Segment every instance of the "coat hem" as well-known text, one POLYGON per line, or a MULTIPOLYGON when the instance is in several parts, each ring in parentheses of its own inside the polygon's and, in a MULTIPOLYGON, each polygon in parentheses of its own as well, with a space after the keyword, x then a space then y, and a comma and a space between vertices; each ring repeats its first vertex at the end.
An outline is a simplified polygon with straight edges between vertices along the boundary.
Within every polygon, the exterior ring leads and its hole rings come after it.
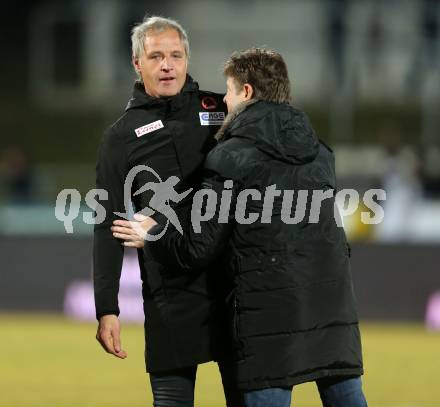
POLYGON ((254 390, 277 387, 289 387, 303 383, 315 381, 319 379, 330 377, 356 376, 360 376, 364 374, 363 368, 353 368, 349 369, 327 369, 303 375, 292 377, 262 379, 260 380, 256 379, 250 382, 239 382, 238 387, 243 390, 254 390))
POLYGON ((183 361, 180 363, 162 367, 158 368, 152 368, 147 364, 146 368, 146 372, 149 373, 157 373, 176 370, 190 367, 206 363, 212 362, 214 361, 212 357, 212 356, 208 357, 202 357, 189 361, 183 361))

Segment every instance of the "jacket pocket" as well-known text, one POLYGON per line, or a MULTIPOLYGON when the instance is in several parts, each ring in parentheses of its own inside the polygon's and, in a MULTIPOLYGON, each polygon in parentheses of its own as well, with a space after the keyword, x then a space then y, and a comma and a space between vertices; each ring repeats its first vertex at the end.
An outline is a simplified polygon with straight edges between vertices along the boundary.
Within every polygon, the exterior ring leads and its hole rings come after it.
POLYGON ((234 294, 232 314, 232 340, 234 355, 234 359, 238 361, 244 360, 246 352, 245 347, 245 342, 240 335, 240 308, 239 301, 236 294, 234 294))
POLYGON ((240 314, 241 310, 240 301, 240 289, 238 280, 243 268, 242 265, 242 256, 239 254, 237 254, 234 259, 233 266, 235 277, 235 286, 230 295, 232 296, 232 319, 231 323, 232 327, 232 335, 233 347, 235 355, 235 359, 239 361, 245 359, 246 349, 246 345, 244 339, 240 335, 240 314))

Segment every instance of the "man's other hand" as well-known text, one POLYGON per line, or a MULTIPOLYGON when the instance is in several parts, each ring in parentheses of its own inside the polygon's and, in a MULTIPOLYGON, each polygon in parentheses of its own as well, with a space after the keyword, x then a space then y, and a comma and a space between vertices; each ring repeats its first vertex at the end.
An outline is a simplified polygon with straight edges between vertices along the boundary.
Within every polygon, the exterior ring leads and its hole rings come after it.
POLYGON ((121 220, 115 220, 111 228, 114 237, 122 240, 124 242, 122 244, 126 247, 142 248, 144 245, 145 234, 155 225, 157 224, 152 218, 144 216, 140 214, 134 214, 134 221, 121 220))
POLYGON ((120 332, 120 323, 118 317, 115 315, 104 315, 99 319, 99 323, 96 336, 97 341, 99 342, 106 352, 112 354, 117 357, 123 359, 127 358, 127 353, 121 349, 120 332))

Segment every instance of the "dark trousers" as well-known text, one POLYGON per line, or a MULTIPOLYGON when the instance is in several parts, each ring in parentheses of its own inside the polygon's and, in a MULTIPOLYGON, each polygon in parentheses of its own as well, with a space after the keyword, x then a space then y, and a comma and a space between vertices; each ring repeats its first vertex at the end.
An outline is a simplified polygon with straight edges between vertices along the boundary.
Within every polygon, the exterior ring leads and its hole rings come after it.
MULTIPOLYGON (((194 391, 197 369, 197 365, 191 367, 159 373, 150 373, 150 379, 154 400, 153 407, 194 407, 194 391)), ((219 363, 219 368, 221 375, 227 407, 244 407, 244 402, 242 393, 237 390, 232 374, 231 365, 223 363, 219 363)))
MULTIPOLYGON (((194 394, 197 366, 160 373, 150 374, 150 378, 154 401, 154 407, 194 407, 194 394)), ((230 366, 219 363, 219 367, 222 379, 227 407, 290 407, 292 388, 270 388, 245 392, 237 390, 232 376, 230 366)), ((336 378, 318 379, 316 383, 324 407, 367 407, 367 403, 362 390, 361 378, 336 378)))

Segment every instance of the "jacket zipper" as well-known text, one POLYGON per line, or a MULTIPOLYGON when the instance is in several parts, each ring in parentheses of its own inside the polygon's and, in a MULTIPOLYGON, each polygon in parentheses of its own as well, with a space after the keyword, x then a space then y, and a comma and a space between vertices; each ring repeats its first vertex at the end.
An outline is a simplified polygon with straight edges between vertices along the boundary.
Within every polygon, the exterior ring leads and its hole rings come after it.
POLYGON ((238 300, 235 292, 234 299, 234 310, 233 323, 235 339, 238 341, 239 341, 239 313, 238 300))
MULTIPOLYGON (((240 342, 239 335, 239 310, 238 287, 238 283, 236 279, 234 291, 234 303, 233 301, 234 313, 233 321, 234 329, 234 334, 237 342, 240 342)), ((240 276, 241 266, 241 257, 237 252, 236 261, 236 274, 235 278, 238 279, 239 274, 240 276)))

